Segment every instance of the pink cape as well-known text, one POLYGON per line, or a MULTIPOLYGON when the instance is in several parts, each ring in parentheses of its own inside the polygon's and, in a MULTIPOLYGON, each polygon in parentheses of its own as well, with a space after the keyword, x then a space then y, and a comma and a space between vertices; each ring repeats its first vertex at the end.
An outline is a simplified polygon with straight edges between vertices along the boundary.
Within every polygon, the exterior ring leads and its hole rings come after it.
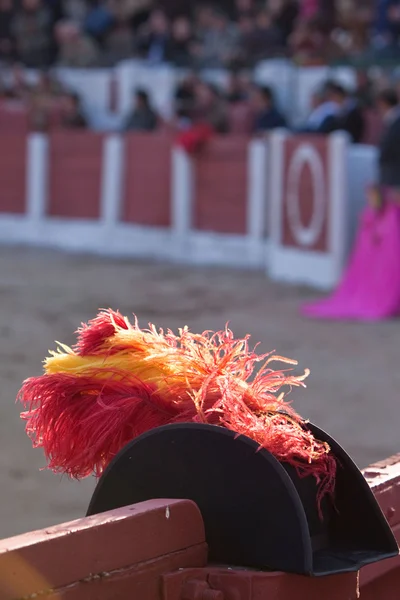
POLYGON ((400 207, 388 201, 380 211, 369 206, 364 209, 349 264, 337 289, 330 298, 304 305, 301 309, 301 313, 307 317, 337 320, 377 321, 400 315, 400 207))

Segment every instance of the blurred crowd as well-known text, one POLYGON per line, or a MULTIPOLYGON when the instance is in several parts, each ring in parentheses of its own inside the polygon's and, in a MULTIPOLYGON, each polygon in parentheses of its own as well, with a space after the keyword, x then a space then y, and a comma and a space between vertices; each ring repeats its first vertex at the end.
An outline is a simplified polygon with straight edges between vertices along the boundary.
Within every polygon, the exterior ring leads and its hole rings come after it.
POLYGON ((192 0, 165 0, 159 5, 153 0, 0 0, 0 63, 19 62, 28 67, 41 68, 56 65, 75 67, 111 66, 124 59, 138 57, 153 63, 169 63, 182 67, 198 68, 211 67, 244 68, 254 65, 257 61, 275 56, 288 56, 303 64, 319 64, 348 57, 365 56, 395 58, 399 56, 400 22, 400 0, 222 0, 205 2, 192 0))
MULTIPOLYGON (((354 143, 368 141, 368 125, 366 115, 376 108, 376 88, 368 78, 359 76, 359 84, 356 90, 351 91, 336 80, 327 80, 313 92, 309 117, 300 126, 295 128, 290 117, 281 110, 273 88, 255 83, 250 70, 231 71, 225 85, 217 86, 201 78, 197 71, 190 71, 179 80, 173 96, 172 118, 166 119, 159 114, 148 89, 137 89, 132 92, 131 111, 118 126, 118 130, 150 132, 163 130, 183 132, 205 125, 213 132, 224 134, 229 133, 237 135, 258 135, 277 128, 286 128, 295 133, 328 134, 338 130, 346 131, 354 143)), ((20 106, 27 116, 29 130, 47 133, 56 127, 79 129, 90 127, 90 116, 77 94, 63 86, 53 71, 42 71, 34 84, 28 83, 27 70, 15 65, 12 70, 12 84, 0 94, 8 107, 20 106)))

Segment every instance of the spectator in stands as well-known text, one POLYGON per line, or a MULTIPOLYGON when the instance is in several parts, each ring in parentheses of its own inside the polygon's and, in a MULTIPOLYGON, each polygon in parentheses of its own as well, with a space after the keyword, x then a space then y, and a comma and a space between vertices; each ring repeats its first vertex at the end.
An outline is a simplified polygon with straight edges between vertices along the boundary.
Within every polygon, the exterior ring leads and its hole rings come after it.
POLYGON ((199 80, 195 74, 191 73, 184 78, 177 86, 174 97, 175 104, 174 108, 174 112, 177 122, 178 129, 185 129, 192 125, 194 118, 196 99, 196 88, 199 82, 199 80))
POLYGON ((338 129, 339 125, 339 121, 338 116, 339 108, 337 104, 328 98, 326 87, 314 92, 311 101, 312 110, 304 126, 297 130, 298 133, 329 134, 338 129))
POLYGON ((165 62, 168 43, 170 38, 170 25, 164 10, 157 9, 152 12, 148 21, 140 28, 136 45, 137 52, 139 56, 146 59, 150 62, 154 64, 165 62))
POLYGON ((234 104, 248 101, 249 95, 248 82, 245 74, 238 72, 232 71, 230 75, 227 86, 226 93, 226 99, 229 104, 234 104))
POLYGON ((198 81, 195 87, 195 103, 193 113, 193 120, 194 124, 208 124, 214 132, 222 134, 228 133, 229 129, 229 123, 226 103, 218 89, 214 86, 206 82, 198 81))
POLYGON ((353 143, 361 143, 363 139, 365 131, 365 116, 356 99, 341 85, 330 81, 327 88, 327 95, 329 100, 338 106, 338 111, 336 115, 338 129, 346 131, 349 135, 353 143))
POLYGON ((379 93, 377 97, 377 107, 384 121, 384 130, 379 149, 380 184, 384 186, 400 188, 400 109, 397 95, 395 91, 390 88, 379 93))
POLYGON ((254 21, 254 24, 248 34, 242 37, 242 42, 246 65, 253 65, 259 61, 270 57, 276 55, 278 49, 282 47, 281 42, 281 36, 279 31, 274 24, 269 11, 263 10, 258 12, 254 21))
POLYGON ((61 4, 62 4, 62 8, 61 15, 58 19, 63 18, 74 21, 83 27, 85 22, 86 17, 88 13, 88 3, 84 0, 63 0, 61 4))
POLYGON ((118 62, 133 56, 134 52, 134 33, 130 18, 130 6, 120 0, 114 0, 109 4, 113 19, 113 24, 106 36, 104 40, 102 62, 103 66, 112 66, 118 62))
POLYGON ((32 89, 28 99, 28 109, 29 125, 31 130, 41 132, 47 132, 51 128, 56 110, 56 100, 63 91, 58 82, 54 80, 48 72, 44 71, 40 75, 38 83, 32 89))
POLYGON ((288 38, 292 33, 294 29, 296 20, 299 13, 299 3, 295 0, 269 0, 267 6, 276 28, 279 30, 282 42, 286 47, 288 38))
POLYGON ((87 129, 87 122, 83 112, 79 95, 74 93, 70 93, 63 96, 61 100, 61 124, 63 128, 70 129, 87 129))
POLYGON ((290 36, 288 40, 289 51, 296 62, 306 65, 320 64, 324 64, 328 58, 329 42, 327 37, 321 29, 317 20, 306 20, 298 22, 293 32, 290 36))
POLYGON ((267 86, 255 86, 252 96, 252 104, 254 112, 254 122, 253 129, 254 133, 262 133, 277 128, 282 128, 286 126, 286 122, 285 119, 278 109, 275 102, 273 93, 271 88, 267 86))
POLYGON ((137 90, 135 96, 135 101, 133 111, 128 117, 124 127, 124 131, 135 131, 152 132, 158 127, 159 119, 157 114, 151 105, 148 93, 144 90, 137 90))
POLYGON ((12 0, 0 0, 0 61, 10 62, 15 56, 15 44, 12 32, 13 8, 12 0))
POLYGON ((239 21, 244 17, 253 17, 255 14, 257 8, 260 3, 253 0, 235 0, 233 12, 232 17, 235 22, 239 21))
POLYGON ((72 21, 61 21, 56 25, 55 34, 59 49, 57 62, 59 66, 68 67, 86 68, 96 66, 99 61, 99 51, 94 41, 82 32, 79 25, 72 21))
POLYGON ((377 50, 382 52, 384 56, 396 55, 399 51, 400 21, 400 0, 377 0, 376 5, 376 12, 375 16, 373 44, 377 50))
POLYGON ((24 67, 20 63, 15 63, 12 67, 10 73, 10 78, 7 86, 6 84, 7 97, 24 102, 28 102, 32 91, 31 87, 28 83, 26 79, 26 75, 24 67))
POLYGON ((171 36, 167 43, 165 59, 170 62, 179 67, 190 67, 193 61, 192 50, 194 43, 194 39, 191 22, 186 16, 179 16, 172 22, 171 31, 171 36))
POLYGON ((239 38, 239 33, 237 27, 229 21, 226 15, 218 9, 213 9, 212 16, 209 26, 199 31, 198 38, 198 42, 193 48, 193 53, 195 54, 197 65, 202 68, 218 68, 230 66, 237 53, 237 46, 239 38))
POLYGON ((41 68, 50 64, 52 60, 52 33, 51 31, 52 19, 51 13, 41 0, 22 0, 21 8, 16 13, 12 22, 12 32, 15 39, 17 52, 20 59, 26 66, 33 68, 41 68))
POLYGON ((84 32, 96 40, 101 45, 104 41, 113 24, 113 17, 108 3, 105 3, 100 0, 88 0, 89 8, 84 23, 84 32))

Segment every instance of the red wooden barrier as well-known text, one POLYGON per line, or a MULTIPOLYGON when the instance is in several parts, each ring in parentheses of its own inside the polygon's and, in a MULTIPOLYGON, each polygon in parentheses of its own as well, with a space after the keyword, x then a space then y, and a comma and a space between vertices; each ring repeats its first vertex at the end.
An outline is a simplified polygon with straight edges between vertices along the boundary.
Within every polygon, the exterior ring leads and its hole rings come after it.
POLYGON ((27 139, 26 135, 16 135, 5 133, 0 133, 0 213, 9 213, 20 214, 25 212, 26 206, 26 183, 27 163, 26 159, 27 151, 27 139))
MULTIPOLYGON (((26 600, 39 597, 75 600, 125 600, 129 598, 140 600, 318 600, 356 600, 360 584, 361 600, 398 600, 400 588, 400 557, 364 568, 359 579, 356 573, 322 578, 312 578, 285 574, 206 566, 207 550, 202 519, 197 507, 191 502, 183 500, 155 500, 10 539, 0 542, 0 600, 26 600)), ((400 455, 366 469, 365 475, 396 534, 400 539, 400 455)))
POLYGON ((22 102, 15 100, 2 100, 0 103, 0 135, 9 134, 26 135, 28 128, 28 112, 25 106, 22 102))
POLYGON ((103 136, 92 132, 59 131, 51 134, 49 138, 50 146, 49 156, 50 166, 50 177, 48 215, 53 216, 71 218, 99 219, 100 213, 102 169, 103 136))
POLYGON ((171 223, 171 155, 173 143, 173 138, 167 134, 142 134, 136 133, 125 136, 125 180, 122 219, 128 222, 146 226, 152 226, 169 227, 171 223))
POLYGON ((285 157, 283 178, 284 186, 283 192, 282 237, 284 246, 298 248, 306 245, 309 250, 320 251, 326 251, 328 247, 329 191, 328 142, 323 138, 311 137, 309 145, 306 137, 301 138, 289 137, 285 143, 285 157))
POLYGON ((207 549, 202 518, 196 506, 189 501, 175 500, 155 500, 126 508, 10 539, 0 542, 0 600, 9 600, 40 597, 55 599, 65 598, 77 600, 89 599, 104 600, 126 600, 130 598, 140 600, 154 600, 159 598, 160 575, 180 568, 201 567, 206 563, 207 549))
POLYGON ((206 145, 202 153, 194 158, 195 164, 195 185, 194 228, 199 230, 233 234, 245 234, 247 229, 246 217, 248 168, 247 164, 248 138, 228 136, 214 139, 206 145))

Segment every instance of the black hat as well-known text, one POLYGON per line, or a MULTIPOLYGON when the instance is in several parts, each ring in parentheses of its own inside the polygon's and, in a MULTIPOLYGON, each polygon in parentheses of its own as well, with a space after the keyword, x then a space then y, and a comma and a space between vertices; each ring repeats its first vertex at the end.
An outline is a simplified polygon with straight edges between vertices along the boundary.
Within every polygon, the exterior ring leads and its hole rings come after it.
POLYGON ((300 477, 294 468, 281 462, 251 439, 236 434, 225 428, 205 424, 183 423, 158 428, 144 434, 130 443, 115 457, 99 480, 88 510, 87 516, 155 498, 191 499, 199 506, 204 519, 210 562, 318 576, 355 571, 368 564, 398 555, 396 540, 365 479, 350 457, 329 435, 312 425, 308 426, 317 439, 328 442, 338 463, 334 501, 326 495, 322 502, 320 515, 317 504, 317 484, 313 477, 300 477))

